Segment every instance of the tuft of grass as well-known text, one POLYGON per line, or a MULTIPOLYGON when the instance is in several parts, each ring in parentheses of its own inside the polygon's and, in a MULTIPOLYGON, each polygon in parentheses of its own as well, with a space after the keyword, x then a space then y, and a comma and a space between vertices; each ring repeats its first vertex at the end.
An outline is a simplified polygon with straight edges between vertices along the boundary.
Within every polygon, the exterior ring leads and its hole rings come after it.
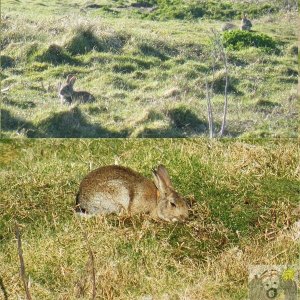
POLYGON ((72 55, 83 54, 89 52, 93 50, 99 50, 99 46, 100 42, 98 38, 95 33, 95 31, 92 26, 81 26, 77 27, 73 30, 72 35, 69 39, 64 45, 64 46, 72 55))
POLYGON ((33 59, 38 62, 46 63, 50 63, 55 65, 64 64, 78 64, 78 61, 70 56, 61 46, 55 44, 51 44, 46 48, 39 51, 34 55, 33 59))
POLYGON ((64 45, 67 50, 73 55, 84 54, 89 52, 93 50, 100 52, 119 52, 123 48, 129 36, 125 33, 117 32, 110 33, 106 32, 97 33, 93 25, 78 25, 71 31, 71 35, 65 43, 64 45))

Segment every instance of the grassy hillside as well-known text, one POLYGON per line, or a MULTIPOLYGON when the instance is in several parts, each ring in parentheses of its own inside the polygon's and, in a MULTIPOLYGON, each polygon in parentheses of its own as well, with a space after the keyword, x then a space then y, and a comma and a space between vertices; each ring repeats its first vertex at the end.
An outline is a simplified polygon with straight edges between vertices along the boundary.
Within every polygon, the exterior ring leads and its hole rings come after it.
POLYGON ((230 20, 238 26, 241 13, 247 11, 257 35, 263 34, 273 41, 277 51, 267 51, 261 47, 227 47, 230 80, 227 136, 278 137, 295 137, 297 133, 297 55, 298 51, 296 30, 297 14, 294 7, 290 7, 290 11, 283 5, 284 1, 261 1, 256 5, 240 1, 203 1, 142 1, 138 3, 131 1, 53 1, 42 2, 18 0, 2 1, 1 68, 2 108, 1 120, 3 137, 178 137, 208 135, 205 82, 214 83, 213 105, 216 130, 219 131, 223 107, 224 67, 220 61, 216 62, 214 76, 212 70, 213 64, 211 56, 212 34, 211 29, 219 30, 224 22, 230 20), (57 84, 65 79, 68 74, 76 75, 78 79, 74 88, 87 90, 95 95, 96 103, 67 106, 60 104, 57 94, 57 84))
POLYGON ((25 262, 30 282, 30 290, 34 299, 91 299, 91 264, 89 258, 89 246, 94 253, 98 299, 246 299, 248 266, 252 264, 279 264, 296 263, 299 253, 296 237, 299 233, 294 221, 299 220, 299 145, 289 141, 246 141, 210 141, 199 139, 153 139, 53 140, 2 140, 0 158, 1 170, 0 183, 1 191, 0 216, 0 299, 5 292, 10 298, 23 297, 24 293, 19 274, 16 240, 14 236, 14 223, 18 222, 21 229, 25 262), (167 167, 177 190, 192 203, 191 215, 186 224, 170 224, 155 222, 144 217, 120 218, 113 216, 105 218, 80 219, 75 216, 72 209, 80 180, 92 169, 102 165, 112 164, 116 161, 123 165, 133 168, 150 177, 152 167, 163 162, 167 167))

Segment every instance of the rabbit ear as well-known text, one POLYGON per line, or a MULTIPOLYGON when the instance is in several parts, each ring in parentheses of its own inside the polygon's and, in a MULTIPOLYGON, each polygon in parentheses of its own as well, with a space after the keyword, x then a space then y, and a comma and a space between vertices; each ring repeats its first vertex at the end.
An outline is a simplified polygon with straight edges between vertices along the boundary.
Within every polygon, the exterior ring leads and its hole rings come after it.
POLYGON ((160 178, 165 182, 166 186, 171 187, 172 187, 172 185, 170 177, 166 169, 163 165, 159 165, 157 169, 157 173, 160 178))
POLYGON ((76 76, 75 78, 74 76, 70 78, 69 83, 70 85, 74 85, 74 84, 76 80, 76 76))
POLYGON ((67 83, 70 83, 70 81, 73 76, 70 74, 67 76, 67 81, 66 79, 67 83))
POLYGON ((168 192, 169 188, 172 188, 172 185, 167 171, 164 166, 160 165, 157 169, 158 170, 153 170, 153 176, 155 185, 161 194, 165 194, 168 192))

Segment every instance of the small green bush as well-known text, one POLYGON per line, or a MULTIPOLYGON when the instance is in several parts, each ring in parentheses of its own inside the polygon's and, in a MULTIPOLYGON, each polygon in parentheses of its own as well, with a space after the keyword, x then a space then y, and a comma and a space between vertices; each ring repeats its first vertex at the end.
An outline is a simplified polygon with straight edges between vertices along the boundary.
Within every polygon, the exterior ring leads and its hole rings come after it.
POLYGON ((265 34, 248 31, 236 30, 231 31, 227 31, 223 33, 223 43, 225 47, 234 50, 241 50, 245 48, 252 47, 261 48, 268 52, 279 54, 280 50, 279 49, 279 43, 269 36, 265 34))

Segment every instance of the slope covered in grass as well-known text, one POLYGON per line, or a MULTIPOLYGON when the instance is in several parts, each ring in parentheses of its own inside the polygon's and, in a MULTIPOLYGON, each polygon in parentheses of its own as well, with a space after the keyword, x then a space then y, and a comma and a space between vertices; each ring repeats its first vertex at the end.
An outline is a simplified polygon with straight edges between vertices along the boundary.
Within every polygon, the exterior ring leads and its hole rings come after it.
MULTIPOLYGON (((211 55, 212 29, 219 30, 226 19, 238 25, 241 11, 247 1, 228 1, 234 14, 226 17, 226 9, 219 9, 216 14, 217 1, 206 1, 203 7, 212 12, 200 17, 179 19, 172 17, 164 18, 164 10, 183 7, 182 1, 157 1, 158 9, 153 11, 157 16, 151 19, 141 7, 133 6, 134 1, 99 1, 95 3, 80 1, 49 1, 45 4, 21 0, 2 3, 1 65, 2 97, 2 108, 5 112, 1 119, 3 137, 23 136, 32 137, 70 137, 70 132, 76 132, 75 137, 107 137, 111 131, 113 136, 142 137, 178 137, 207 135, 207 120, 206 81, 214 85, 212 98, 216 131, 219 131, 223 108, 223 96, 225 84, 224 67, 220 60, 213 64, 211 55), (77 108, 61 105, 57 95, 57 84, 65 79, 69 73, 78 77, 74 89, 87 90, 96 96, 96 103, 80 104, 77 108), (56 116, 72 113, 76 109, 82 118, 77 122, 62 123, 56 116), (183 118, 179 127, 172 119, 174 109, 183 118), (56 127, 62 128, 60 132, 54 129, 56 127), (185 118, 186 113, 193 118, 185 118), (200 123, 204 126, 193 126, 200 123), (119 10, 119 14, 112 11, 119 10)), ((229 98, 227 136, 295 137, 297 133, 296 87, 298 78, 297 61, 297 14, 293 6, 289 12, 278 2, 260 1, 261 5, 273 6, 268 10, 248 10, 255 32, 247 35, 238 33, 232 36, 230 42, 232 47, 227 47, 229 70, 229 98), (265 42, 273 47, 270 51, 265 51, 265 42)), ((224 36, 224 42, 228 43, 228 36, 224 36)))
POLYGON ((30 290, 34 299, 90 299, 92 294, 91 277, 92 267, 89 256, 89 246, 94 254, 96 277, 97 297, 105 299, 150 299, 246 299, 248 266, 254 264, 295 264, 299 253, 297 238, 299 231, 295 224, 299 217, 299 145, 289 141, 210 141, 199 139, 159 139, 53 140, 19 140, 2 141, 0 157, 1 171, 0 181, 1 191, 0 214, 0 279, 2 283, 0 296, 4 289, 11 299, 24 294, 18 268, 19 264, 13 225, 18 222, 21 228, 25 263, 30 282, 30 290), (79 219, 73 212, 75 197, 81 179, 92 169, 115 162, 133 168, 150 178, 152 168, 161 163, 165 164, 176 188, 191 204, 190 219, 184 224, 168 224, 151 220, 146 217, 129 218, 112 216, 104 218, 79 219))

